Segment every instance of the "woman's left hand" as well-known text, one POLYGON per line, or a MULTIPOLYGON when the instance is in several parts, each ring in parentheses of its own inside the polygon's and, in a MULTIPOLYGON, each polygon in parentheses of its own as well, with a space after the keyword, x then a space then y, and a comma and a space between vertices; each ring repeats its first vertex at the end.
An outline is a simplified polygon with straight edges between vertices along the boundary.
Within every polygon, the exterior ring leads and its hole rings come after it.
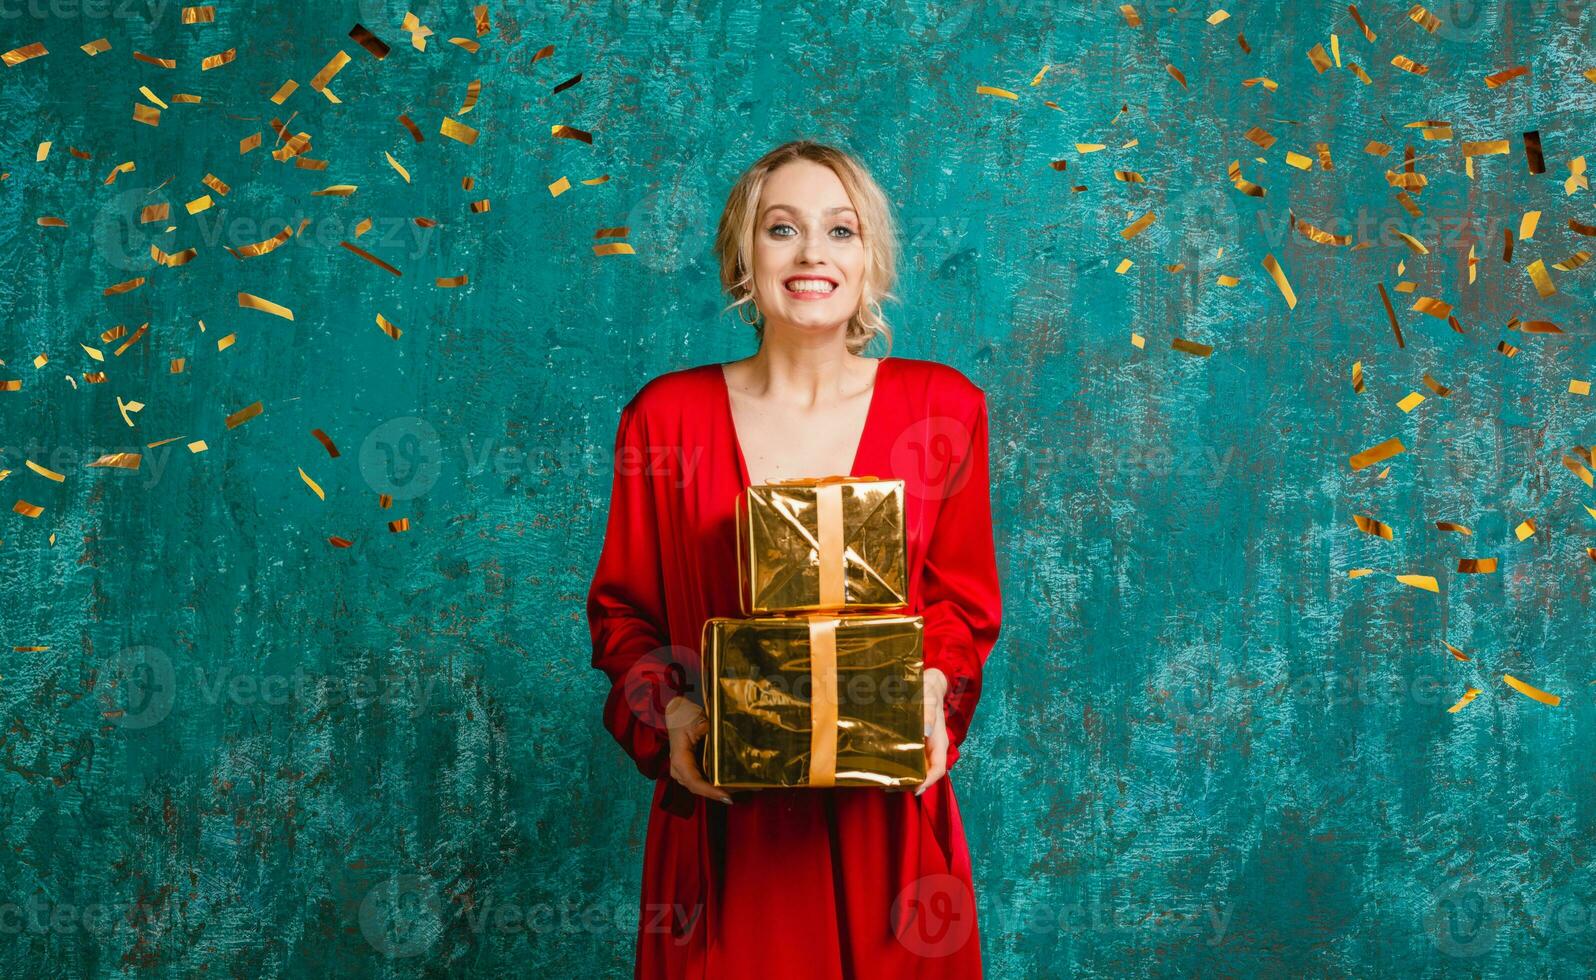
POLYGON ((920 796, 945 774, 949 741, 943 704, 948 688, 948 681, 945 674, 938 668, 927 668, 923 675, 924 701, 925 749, 927 761, 927 777, 914 794, 920 796))

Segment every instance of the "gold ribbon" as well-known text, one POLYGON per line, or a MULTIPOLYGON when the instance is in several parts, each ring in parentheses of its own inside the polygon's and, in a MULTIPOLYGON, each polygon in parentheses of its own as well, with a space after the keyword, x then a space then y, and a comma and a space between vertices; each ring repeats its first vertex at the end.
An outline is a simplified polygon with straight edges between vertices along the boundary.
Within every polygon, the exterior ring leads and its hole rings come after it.
POLYGON ((842 484, 835 483, 816 486, 818 571, 819 579, 819 603, 823 606, 841 606, 846 602, 843 551, 843 517, 842 484))
POLYGON ((835 617, 808 617, 811 685, 811 758, 809 784, 815 787, 830 787, 835 785, 839 706, 836 649, 836 635, 839 619, 835 617))

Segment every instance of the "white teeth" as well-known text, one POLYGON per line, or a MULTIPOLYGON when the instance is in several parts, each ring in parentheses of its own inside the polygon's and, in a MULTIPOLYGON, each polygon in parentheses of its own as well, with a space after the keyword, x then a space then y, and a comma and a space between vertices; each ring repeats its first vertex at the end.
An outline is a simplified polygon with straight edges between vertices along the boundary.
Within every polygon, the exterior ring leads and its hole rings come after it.
POLYGON ((789 290, 796 291, 823 292, 828 293, 834 290, 834 284, 824 280, 800 280, 792 280, 788 285, 789 290))

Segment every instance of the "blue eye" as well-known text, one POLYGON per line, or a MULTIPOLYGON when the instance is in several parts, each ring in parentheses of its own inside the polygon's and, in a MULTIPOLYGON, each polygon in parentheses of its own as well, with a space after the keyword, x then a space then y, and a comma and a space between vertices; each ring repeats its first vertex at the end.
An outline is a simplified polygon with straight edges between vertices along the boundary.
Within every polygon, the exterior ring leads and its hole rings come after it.
POLYGON ((845 232, 844 238, 850 238, 854 236, 854 233, 852 229, 846 226, 838 226, 832 230, 845 232))

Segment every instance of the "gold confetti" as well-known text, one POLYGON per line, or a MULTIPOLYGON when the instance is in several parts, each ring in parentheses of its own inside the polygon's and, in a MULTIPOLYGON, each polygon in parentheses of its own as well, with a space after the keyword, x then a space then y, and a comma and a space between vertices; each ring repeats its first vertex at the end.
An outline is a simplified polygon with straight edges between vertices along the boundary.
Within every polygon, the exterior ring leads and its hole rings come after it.
POLYGON ((469 280, 468 274, 461 274, 461 275, 450 277, 440 277, 435 280, 435 285, 440 288, 455 288, 467 284, 469 280))
POLYGON ((1119 9, 1128 26, 1132 28, 1136 28, 1140 26, 1142 22, 1140 17, 1134 6, 1127 4, 1122 4, 1119 9))
POLYGON ((215 55, 205 57, 201 64, 201 71, 207 71, 232 62, 236 56, 236 48, 232 48, 215 55))
POLYGON ((1466 690, 1461 698, 1451 707, 1447 709, 1449 713, 1456 713, 1460 711, 1474 700, 1481 693, 1481 689, 1471 687, 1466 690))
POLYGON ((1513 79, 1529 75, 1531 70, 1528 66, 1520 65, 1494 73, 1485 77, 1484 82, 1487 88, 1496 88, 1513 79))
POLYGON ((135 50, 132 55, 136 60, 169 70, 175 69, 177 67, 175 59, 165 59, 147 55, 135 50))
POLYGON ((262 135, 259 131, 241 140, 239 144, 239 150, 241 156, 261 146, 262 135))
POLYGON ((1368 449, 1360 452, 1350 457, 1350 465, 1353 470, 1358 470, 1392 457, 1405 451, 1405 448, 1397 436, 1368 449))
POLYGON ((1178 337, 1174 337, 1171 342, 1171 348, 1194 356, 1207 357, 1211 355, 1214 350, 1213 346, 1192 341, 1178 337))
POLYGON ((118 468, 132 470, 138 470, 141 462, 141 454, 135 453, 114 453, 101 456, 94 461, 86 464, 88 468, 118 468))
POLYGON ((1156 217, 1153 211, 1148 211, 1128 226, 1119 232, 1124 240, 1130 240, 1154 223, 1156 217))
POLYGON ((1389 541, 1393 539, 1393 532, 1389 525, 1360 514, 1354 514, 1354 522, 1362 531, 1389 541))
POLYGON ((1520 680, 1511 675, 1503 674, 1503 681, 1511 687, 1528 697, 1538 702, 1556 707, 1560 704, 1560 697, 1543 691, 1520 680))
POLYGON ((327 539, 332 547, 343 548, 348 548, 352 546, 352 542, 348 539, 336 536, 331 536, 327 539))
POLYGON ((635 254, 634 250, 631 245, 625 242, 617 242, 592 246, 595 256, 601 256, 625 254, 635 254))
POLYGON ((1166 70, 1184 89, 1188 87, 1185 75, 1177 67, 1172 64, 1166 64, 1166 70))
POLYGON ((1134 263, 1130 258, 1122 258, 1116 267, 1115 272, 1122 275, 1132 267, 1134 263))
POLYGON ((346 197, 351 196, 357 191, 357 185, 347 184, 334 184, 320 190, 311 192, 311 196, 335 196, 346 197))
POLYGON ((30 503, 25 500, 19 498, 13 505, 13 511, 29 518, 36 518, 43 512, 44 508, 30 503))
POLYGON ((154 127, 159 127, 161 113, 159 109, 139 103, 134 103, 133 120, 154 127))
POLYGON ((490 30, 489 10, 486 4, 474 6, 473 11, 475 22, 476 35, 480 37, 487 35, 490 30))
POLYGON ((1526 268, 1526 272, 1530 277, 1537 291, 1541 298, 1547 298, 1558 292, 1546 268, 1545 261, 1538 259, 1526 268))
POLYGON ((1010 99, 1017 100, 1017 94, 1008 90, 996 87, 978 84, 976 90, 977 94, 981 94, 1010 99))
POLYGON ((200 6, 185 6, 181 12, 181 22, 186 25, 213 23, 215 19, 215 7, 211 5, 202 5, 200 6))
POLYGON ((376 315, 376 322, 380 329, 392 339, 397 340, 400 338, 402 331, 388 320, 385 316, 380 313, 376 315))
POLYGON ((1295 307, 1297 299, 1283 269, 1272 254, 1267 254, 1262 261, 1262 266, 1267 270, 1291 309, 1295 307))
POLYGON ((400 270, 372 254, 347 241, 343 241, 339 244, 346 249, 397 277, 402 276, 400 270))
POLYGON ((318 73, 309 82, 310 87, 316 91, 325 93, 328 84, 351 60, 347 52, 340 49, 318 73))
POLYGON ((1425 400, 1425 396, 1417 392, 1411 392, 1396 404, 1403 413, 1409 413, 1425 400))
POLYGON ((1455 522, 1447 521, 1437 521, 1435 525, 1437 529, 1443 531, 1456 532, 1468 536, 1472 536, 1472 531, 1464 525, 1455 522))
POLYGON ((1396 55, 1391 61, 1392 65, 1404 71, 1417 75, 1423 75, 1427 74, 1429 70, 1428 66, 1417 62, 1403 55, 1396 55))
POLYGON ((551 135, 557 138, 563 138, 576 140, 591 144, 592 138, 590 133, 567 125, 557 124, 551 126, 551 135))
POLYGON ((407 517, 394 521, 388 522, 388 529, 393 533, 401 533, 409 530, 409 518, 407 517))
POLYGON ((410 173, 390 154, 385 151, 385 157, 394 170, 399 173, 406 183, 411 183, 410 173))
POLYGON ((231 414, 226 419, 226 428, 231 429, 261 414, 263 410, 262 402, 257 401, 231 414))
POLYGON ((376 37, 362 25, 357 22, 350 31, 348 36, 377 59, 381 60, 385 59, 390 50, 388 45, 376 37))
POLYGON ((1361 361, 1355 362, 1352 367, 1351 378, 1352 386, 1355 393, 1362 393, 1365 388, 1361 361))
POLYGON ((1569 384, 1569 392, 1573 394, 1588 396, 1591 391, 1591 382, 1587 380, 1571 380, 1569 384))
POLYGON ((1233 287, 1239 284, 1240 279, 1234 276, 1222 274, 1217 276, 1216 282, 1221 286, 1228 287, 1233 287))
POLYGON ((48 51, 43 43, 37 42, 13 49, 0 55, 0 60, 8 67, 13 67, 29 60, 47 55, 48 51))
POLYGON ((1307 52, 1307 56, 1317 72, 1321 74, 1331 67, 1331 61, 1322 44, 1317 44, 1307 52))
POLYGON ((1525 540, 1532 536, 1535 532, 1535 526, 1533 520, 1527 519, 1515 528, 1515 535, 1519 541, 1525 540))
POLYGON ((210 208, 213 204, 213 200, 210 195, 204 195, 186 203, 185 208, 190 215, 196 214, 210 208))
POLYGON ((81 50, 91 57, 103 52, 110 50, 110 44, 107 38, 102 38, 80 46, 81 50))
POLYGON ((1463 141, 1460 145, 1464 157, 1471 157, 1489 155, 1504 155, 1510 152, 1509 140, 1501 139, 1502 140, 1478 141, 1463 141))
POLYGON ((304 482, 321 500, 325 501, 326 495, 324 491, 320 485, 306 473, 302 467, 297 467, 299 474, 304 482))
POLYGON ((1266 190, 1261 186, 1242 178, 1239 161, 1233 161, 1227 169, 1229 178, 1236 188, 1246 195, 1261 198, 1266 195, 1266 190))
POLYGON ((290 227, 286 226, 277 235, 263 241, 242 246, 236 249, 230 246, 224 246, 239 260, 255 257, 269 253, 288 241, 292 236, 293 232, 290 227))
POLYGON ((1432 576, 1413 574, 1400 574, 1395 576, 1398 581, 1409 586, 1433 592, 1438 592, 1438 581, 1432 576))
POLYGON ((30 460, 25 460, 25 464, 29 469, 38 474, 56 482, 64 482, 65 478, 62 474, 46 468, 30 460))
POLYGON ((237 301, 240 308, 253 309, 268 313, 291 321, 295 318, 291 309, 256 295, 245 292, 237 292, 237 301))
MULTIPOLYGON (((473 110, 478 99, 482 86, 481 79, 471 81, 468 85, 466 97, 457 114, 462 115, 469 113, 473 110)), ((555 92, 561 91, 557 86, 555 92)), ((578 75, 578 79, 582 76, 578 75)))
POLYGON ((1497 572, 1497 558, 1459 558, 1457 572, 1469 574, 1485 574, 1497 572))
MULTIPOLYGON (((444 117, 440 129, 442 135, 469 145, 474 145, 479 135, 477 130, 449 117, 444 117)), ((557 130, 562 127, 555 127, 557 130)))

